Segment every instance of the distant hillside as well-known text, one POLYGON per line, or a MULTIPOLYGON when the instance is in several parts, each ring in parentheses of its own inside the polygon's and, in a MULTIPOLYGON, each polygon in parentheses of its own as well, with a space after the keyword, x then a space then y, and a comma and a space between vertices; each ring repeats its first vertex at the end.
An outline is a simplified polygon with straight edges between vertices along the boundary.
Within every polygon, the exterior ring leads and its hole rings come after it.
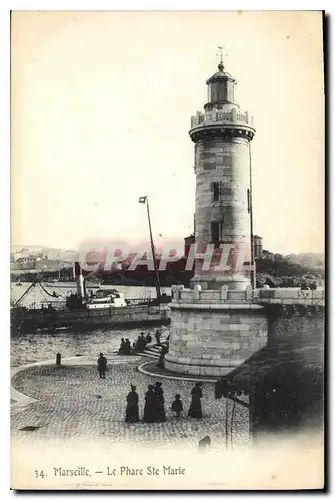
POLYGON ((308 269, 312 269, 323 268, 325 264, 325 259, 324 254, 318 253, 301 253, 297 254, 290 254, 285 256, 285 260, 295 264, 298 264, 303 267, 308 269))
POLYGON ((63 261, 72 262, 76 260, 77 256, 77 252, 73 250, 34 245, 24 245, 20 246, 16 245, 13 245, 11 250, 13 253, 13 255, 27 256, 31 256, 33 257, 42 256, 52 260, 59 260, 63 261))

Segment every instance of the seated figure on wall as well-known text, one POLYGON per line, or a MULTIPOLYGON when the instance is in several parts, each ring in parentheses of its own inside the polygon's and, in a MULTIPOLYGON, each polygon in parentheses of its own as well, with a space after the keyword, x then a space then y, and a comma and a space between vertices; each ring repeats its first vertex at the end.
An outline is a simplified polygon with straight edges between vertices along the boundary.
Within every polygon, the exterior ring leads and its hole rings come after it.
POLYGON ((120 347, 118 353, 120 355, 126 354, 125 353, 126 344, 124 338, 122 338, 121 341, 120 347))

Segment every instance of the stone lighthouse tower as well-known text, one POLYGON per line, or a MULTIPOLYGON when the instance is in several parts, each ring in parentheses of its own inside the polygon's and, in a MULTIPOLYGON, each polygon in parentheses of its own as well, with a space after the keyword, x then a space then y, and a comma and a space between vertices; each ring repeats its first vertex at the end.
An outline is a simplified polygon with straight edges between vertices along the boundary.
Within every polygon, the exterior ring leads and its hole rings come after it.
POLYGON ((225 69, 221 60, 217 71, 207 80, 208 96, 203 112, 198 112, 191 119, 190 136, 195 145, 196 201, 195 220, 195 244, 188 258, 195 259, 195 270, 192 291, 174 286, 172 303, 170 348, 165 360, 166 369, 197 375, 222 375, 232 370, 265 345, 267 338, 267 321, 262 306, 252 303, 252 296, 250 264, 252 260, 250 227, 251 193, 250 143, 255 133, 253 118, 236 103, 235 92, 236 80, 225 69))
POLYGON ((209 244, 214 245, 214 260, 216 264, 220 254, 217 250, 221 243, 225 260, 230 260, 230 269, 214 270, 213 266, 206 270, 200 261, 196 262, 194 281, 202 282, 202 288, 217 288, 226 283, 229 289, 245 289, 250 282, 251 269, 250 200, 250 143, 255 133, 252 116, 241 110, 235 99, 235 90, 236 80, 225 70, 221 60, 217 72, 207 80, 208 92, 208 102, 204 105, 204 113, 198 112, 192 119, 190 136, 195 145, 196 201, 196 224, 195 241, 202 250, 209 244))

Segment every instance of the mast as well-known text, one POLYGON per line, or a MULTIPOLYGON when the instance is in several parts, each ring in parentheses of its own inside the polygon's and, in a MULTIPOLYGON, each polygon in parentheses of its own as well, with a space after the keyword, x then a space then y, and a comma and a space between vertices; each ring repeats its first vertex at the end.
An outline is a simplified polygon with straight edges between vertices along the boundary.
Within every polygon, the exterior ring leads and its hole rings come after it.
POLYGON ((150 237, 150 241, 153 259, 154 265, 155 274, 156 282, 156 290, 157 298, 159 301, 161 297, 160 286, 159 275, 156 261, 155 256, 155 249, 153 241, 151 223, 149 205, 148 200, 148 196, 146 196, 146 201, 148 218, 150 237))
POLYGON ((60 282, 61 276, 60 261, 60 252, 58 249, 58 279, 60 282))
POLYGON ((253 222, 253 217, 252 194, 252 172, 251 149, 251 145, 249 141, 249 158, 250 178, 249 201, 250 226, 251 252, 251 281, 252 289, 256 289, 256 271, 254 253, 254 245, 253 222))

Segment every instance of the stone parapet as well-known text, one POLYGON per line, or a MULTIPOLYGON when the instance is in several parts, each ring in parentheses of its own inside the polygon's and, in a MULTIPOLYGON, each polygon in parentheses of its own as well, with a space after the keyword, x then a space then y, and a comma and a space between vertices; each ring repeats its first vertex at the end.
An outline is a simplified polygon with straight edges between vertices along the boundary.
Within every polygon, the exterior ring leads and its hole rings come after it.
POLYGON ((199 110, 196 115, 191 117, 191 130, 199 126, 207 125, 211 124, 234 125, 245 125, 251 127, 253 130, 255 125, 253 116, 247 111, 245 112, 235 106, 227 105, 222 109, 214 109, 210 111, 200 112, 199 110))
POLYGON ((195 284, 193 289, 186 289, 182 286, 178 285, 172 287, 172 300, 171 307, 173 308, 176 303, 181 304, 189 304, 193 303, 198 304, 209 304, 213 305, 217 304, 230 303, 247 304, 251 302, 253 297, 253 294, 251 286, 247 286, 245 290, 230 290, 227 285, 223 285, 218 289, 202 289, 202 285, 198 284, 195 284))
MULTIPOLYGON (((193 304, 209 304, 213 305, 230 303, 234 303, 246 305, 249 303, 255 304, 281 304, 304 305, 317 305, 324 306, 325 294, 323 289, 311 290, 303 290, 296 288, 258 289, 252 290, 250 285, 244 290, 230 290, 226 284, 217 289, 207 289, 207 283, 200 284, 196 283, 193 289, 186 289, 182 286, 178 285, 172 287, 172 299, 171 308, 177 308, 176 304, 182 305, 193 304)), ((221 284, 216 282, 218 286, 221 284)))
POLYGON ((258 289, 253 291, 253 301, 262 304, 279 304, 294 305, 317 306, 323 307, 325 302, 325 296, 324 289, 308 290, 302 290, 298 288, 278 288, 276 289, 258 289))

